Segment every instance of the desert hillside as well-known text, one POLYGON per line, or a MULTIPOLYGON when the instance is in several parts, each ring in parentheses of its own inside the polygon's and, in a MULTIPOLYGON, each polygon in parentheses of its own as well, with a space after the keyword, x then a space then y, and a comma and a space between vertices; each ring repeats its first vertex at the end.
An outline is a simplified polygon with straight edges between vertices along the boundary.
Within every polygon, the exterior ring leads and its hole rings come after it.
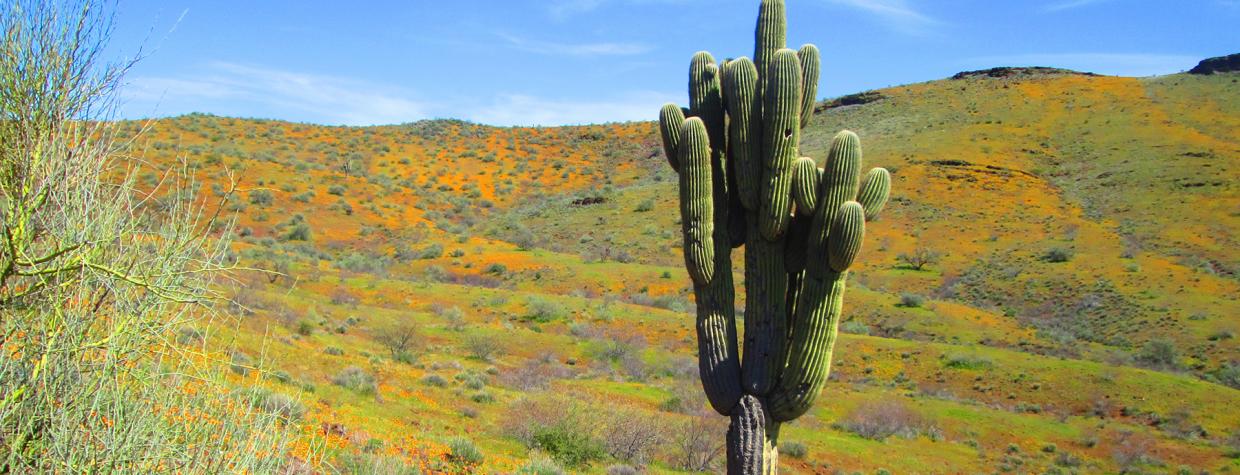
MULTIPOLYGON (((499 128, 445 120, 362 128, 192 115, 126 125, 147 186, 156 187, 166 168, 185 165, 235 222, 233 254, 241 266, 268 270, 236 272, 217 327, 182 329, 186 346, 206 339, 219 357, 233 361, 232 385, 258 385, 305 435, 295 454, 308 464, 384 474, 403 466, 427 473, 510 473, 533 459, 550 458, 576 472, 625 474, 615 465, 643 466, 650 474, 709 470, 725 420, 705 411, 696 372, 691 290, 681 257, 675 176, 666 164, 654 122, 547 128, 499 128), (461 456, 471 441, 481 456, 461 456)), ((1089 75, 1060 70, 1010 69, 963 73, 948 79, 872 91, 821 103, 802 140, 802 153, 822 161, 833 133, 846 128, 861 136, 867 164, 892 171, 892 200, 854 267, 830 383, 813 411, 784 429, 781 464, 788 473, 965 473, 1226 472, 1240 469, 1240 192, 1240 76, 1235 73, 1134 78, 1089 75)))

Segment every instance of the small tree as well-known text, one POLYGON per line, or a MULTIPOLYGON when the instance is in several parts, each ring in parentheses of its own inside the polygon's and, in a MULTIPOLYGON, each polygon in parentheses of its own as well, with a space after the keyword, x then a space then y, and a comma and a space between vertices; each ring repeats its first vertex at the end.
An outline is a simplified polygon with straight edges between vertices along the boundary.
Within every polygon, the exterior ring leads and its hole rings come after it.
POLYGON ((902 253, 897 256, 897 260, 907 266, 911 269, 919 271, 930 265, 939 263, 942 256, 939 252, 923 247, 919 246, 909 253, 902 253))
POLYGON ((392 328, 384 331, 377 332, 376 338, 389 352, 394 360, 402 361, 410 359, 411 354, 421 347, 422 340, 417 326, 410 322, 403 322, 392 328))

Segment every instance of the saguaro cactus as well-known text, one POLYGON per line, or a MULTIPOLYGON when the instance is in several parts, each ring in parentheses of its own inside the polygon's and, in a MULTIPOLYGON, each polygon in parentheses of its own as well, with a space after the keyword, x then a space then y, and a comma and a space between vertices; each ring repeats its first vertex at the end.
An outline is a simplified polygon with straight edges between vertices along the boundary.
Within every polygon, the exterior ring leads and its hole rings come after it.
POLYGON ((858 136, 846 130, 835 135, 823 168, 799 153, 800 132, 812 118, 820 63, 818 48, 807 44, 798 51, 785 48, 786 17, 783 0, 762 0, 757 24, 754 60, 743 57, 717 64, 709 53, 699 52, 692 58, 689 81, 690 108, 684 109, 669 103, 660 112, 659 125, 668 161, 679 176, 684 259, 695 290, 700 377, 709 402, 717 412, 732 419, 727 438, 729 474, 775 474, 780 423, 797 418, 809 410, 827 379, 842 306, 847 272, 862 245, 865 222, 875 219, 889 198, 890 174, 877 167, 861 178, 861 151, 858 136), (745 322, 743 346, 737 343, 731 249, 744 246, 745 322))

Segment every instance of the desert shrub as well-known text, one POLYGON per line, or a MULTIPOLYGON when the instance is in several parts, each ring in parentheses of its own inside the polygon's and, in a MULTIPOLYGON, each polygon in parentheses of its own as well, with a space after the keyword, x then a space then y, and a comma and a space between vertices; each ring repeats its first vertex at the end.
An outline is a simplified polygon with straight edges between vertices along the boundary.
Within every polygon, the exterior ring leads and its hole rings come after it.
POLYGON ((594 434, 599 428, 599 422, 590 418, 598 412, 582 401, 547 394, 519 400, 509 406, 506 419, 502 422, 504 433, 523 442, 529 447, 541 450, 560 463, 573 468, 580 468, 607 455, 603 443, 594 434))
POLYGON ((411 322, 405 321, 391 328, 380 330, 376 330, 374 336, 377 341, 386 348, 393 359, 398 361, 409 362, 416 360, 415 353, 421 350, 423 340, 417 326, 411 322))
POLYGON ((556 361, 547 359, 531 359, 526 361, 519 367, 500 375, 499 380, 504 386, 523 391, 529 391, 546 389, 552 380, 566 378, 570 375, 569 371, 556 361))
POLYGON ((1222 384, 1236 389, 1240 389, 1240 364, 1229 362, 1224 364, 1217 370, 1213 373, 1213 377, 1216 379, 1222 384))
POLYGON ((533 446, 547 453, 554 459, 570 467, 582 467, 604 457, 605 451, 602 444, 587 432, 579 431, 564 425, 552 425, 534 429, 533 438, 533 446))
POLYGON ((654 199, 646 199, 639 203, 634 210, 636 212, 648 212, 654 210, 654 199))
POLYGON ((924 302, 924 297, 911 293, 902 293, 899 300, 898 306, 910 308, 918 308, 922 306, 924 302))
POLYGON ((324 353, 329 355, 338 356, 343 355, 344 353, 343 349, 333 346, 329 346, 324 348, 324 353))
POLYGON ((674 465, 684 470, 695 472, 714 472, 720 468, 722 456, 725 452, 724 442, 717 434, 726 433, 728 426, 728 419, 719 417, 711 410, 703 409, 689 417, 676 428, 672 438, 673 442, 672 453, 674 465))
POLYGON ((930 424, 919 414, 911 409, 903 401, 896 399, 884 399, 884 400, 865 402, 848 414, 840 424, 845 429, 864 438, 875 440, 883 440, 893 435, 911 439, 930 428, 930 424))
POLYGON ((350 366, 333 376, 331 380, 333 384, 361 393, 366 394, 374 393, 377 387, 374 376, 359 367, 354 366, 350 366))
POLYGON ((787 441, 781 443, 779 446, 779 455, 784 456, 784 455, 796 459, 804 459, 808 454, 808 448, 804 443, 797 441, 787 441))
POLYGON ((897 256, 897 260, 911 269, 919 271, 930 265, 938 263, 941 260, 942 254, 936 251, 926 248, 918 247, 909 253, 902 253, 897 256))
POLYGON ((474 334, 466 337, 463 343, 465 348, 471 356, 479 360, 489 362, 495 356, 501 353, 503 349, 498 340, 488 335, 474 334))
POLYGON ((1042 257, 1045 261, 1053 263, 1061 263, 1069 261, 1072 257, 1072 253, 1070 250, 1062 248, 1051 248, 1044 253, 1042 257))
POLYGON ((1179 367, 1179 353, 1174 344, 1174 342, 1168 339, 1155 339, 1147 342, 1134 356, 1135 361, 1144 366, 1157 369, 1174 369, 1179 367))
POLYGON ((604 425, 601 436, 604 447, 609 455, 624 462, 639 465, 645 465, 666 441, 667 427, 660 415, 632 408, 622 408, 610 412, 604 425))
POLYGON ((170 347, 179 327, 210 328, 213 316, 200 310, 219 299, 212 281, 223 269, 232 231, 211 220, 217 200, 202 210, 188 167, 151 170, 145 160, 118 161, 128 153, 124 125, 111 121, 117 92, 132 61, 109 62, 106 43, 112 28, 109 2, 8 0, 0 8, 0 204, 0 333, 4 340, 0 368, 0 473, 146 473, 173 466, 187 473, 216 473, 224 467, 251 473, 277 472, 284 460, 259 457, 246 447, 261 446, 283 454, 290 436, 280 425, 281 417, 247 404, 235 411, 224 387, 213 382, 229 363, 218 364, 185 348, 170 347), (171 406, 206 423, 188 424, 160 409, 171 406), (140 174, 150 171, 161 177, 151 185, 139 183, 140 174), (207 234, 212 227, 221 230, 219 239, 207 234))
POLYGON ((523 319, 527 321, 531 321, 539 323, 545 323, 562 318, 567 314, 567 310, 560 304, 552 300, 536 296, 532 296, 527 301, 527 308, 523 319))
POLYGON ((478 465, 483 462, 484 458, 482 453, 470 439, 463 437, 454 437, 448 441, 449 452, 448 456, 453 462, 464 465, 478 465))
POLYGON ((305 319, 301 319, 297 323, 296 333, 302 336, 311 336, 316 328, 315 324, 305 319))
POLYGON ((235 373, 242 376, 247 375, 254 366, 252 358, 244 352, 234 350, 230 356, 230 370, 235 373))
POLYGON ((1138 465, 1155 463, 1159 461, 1153 457, 1152 451, 1156 443, 1151 437, 1141 433, 1125 431, 1121 433, 1115 443, 1112 453, 1112 457, 1121 468, 1126 471, 1138 465))
POLYGON ((444 387, 449 383, 446 379, 441 376, 437 374, 428 374, 420 379, 421 383, 429 386, 440 387, 444 387))
POLYGON ((479 392, 470 396, 470 400, 476 403, 483 404, 491 403, 495 401, 494 396, 487 392, 479 392))
POLYGON ((975 354, 953 353, 944 356, 944 364, 946 367, 960 369, 986 369, 993 366, 993 362, 988 358, 975 354))
POLYGON ((270 206, 274 201, 274 195, 270 190, 260 189, 249 192, 249 203, 260 206, 270 206))
POLYGON ((305 221, 295 223, 289 227, 283 236, 284 240, 289 241, 310 241, 312 238, 312 231, 310 227, 305 221))
POLYGON ((625 465, 612 465, 606 468, 606 475, 638 475, 639 471, 635 468, 631 466, 625 465))
POLYGON ((841 324, 839 329, 843 332, 860 335, 869 335, 870 331, 869 326, 857 320, 850 320, 841 324))
POLYGON ((442 244, 437 243, 433 243, 420 250, 417 254, 417 258, 426 260, 431 259, 436 259, 442 257, 444 251, 442 244))
POLYGON ((454 306, 443 311, 441 315, 444 319, 448 329, 459 332, 464 330, 466 326, 465 316, 464 311, 458 307, 454 306))
POLYGON ((349 453, 344 453, 339 455, 334 459, 333 464, 342 473, 365 475, 421 475, 422 471, 418 467, 409 465, 402 457, 365 453, 361 454, 349 453))
POLYGON ((257 387, 239 393, 238 397, 252 406, 260 409, 268 413, 275 414, 290 422, 298 421, 307 413, 307 408, 295 397, 282 393, 272 391, 265 388, 257 387))
POLYGON ((544 457, 538 457, 530 460, 516 471, 514 475, 565 475, 564 470, 552 459, 544 457))
POLYGON ((332 195, 341 196, 348 190, 344 185, 340 184, 334 184, 328 187, 328 193, 332 195))

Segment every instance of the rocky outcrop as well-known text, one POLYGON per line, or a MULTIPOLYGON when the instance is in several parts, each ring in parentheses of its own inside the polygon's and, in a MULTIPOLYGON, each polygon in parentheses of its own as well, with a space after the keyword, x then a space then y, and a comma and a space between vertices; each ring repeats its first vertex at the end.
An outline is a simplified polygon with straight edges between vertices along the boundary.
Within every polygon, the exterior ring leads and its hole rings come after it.
POLYGON ((979 77, 1002 78, 1016 76, 1049 75, 1057 75, 1068 74, 1075 75, 1096 76, 1096 73, 1082 72, 1067 69, 1046 67, 997 67, 988 69, 962 72, 952 75, 951 79, 956 80, 979 77))
POLYGON ((1195 67, 1188 71, 1191 74, 1205 75, 1210 74, 1240 71, 1240 53, 1230 55, 1208 58, 1201 61, 1195 67))

